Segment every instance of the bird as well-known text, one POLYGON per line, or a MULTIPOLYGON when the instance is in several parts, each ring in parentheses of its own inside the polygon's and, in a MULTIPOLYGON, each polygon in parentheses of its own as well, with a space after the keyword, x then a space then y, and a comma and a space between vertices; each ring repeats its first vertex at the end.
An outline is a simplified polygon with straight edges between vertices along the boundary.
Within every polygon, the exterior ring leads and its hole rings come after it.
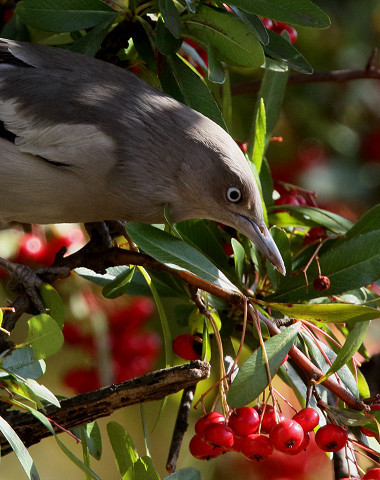
POLYGON ((261 196, 254 176, 247 160, 238 145, 226 131, 210 119, 155 88, 125 69, 104 61, 57 47, 0 39, 0 221, 34 224, 85 223, 122 220, 153 224, 165 223, 165 212, 173 223, 199 218, 215 221, 232 227, 250 239, 279 272, 286 274, 283 259, 264 221, 261 196))

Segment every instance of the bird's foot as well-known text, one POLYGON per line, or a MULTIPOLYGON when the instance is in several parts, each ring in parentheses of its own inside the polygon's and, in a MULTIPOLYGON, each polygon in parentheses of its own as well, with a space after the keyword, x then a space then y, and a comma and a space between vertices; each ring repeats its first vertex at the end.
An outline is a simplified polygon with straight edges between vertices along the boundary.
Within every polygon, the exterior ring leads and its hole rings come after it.
POLYGON ((10 281, 9 285, 12 290, 17 290, 21 286, 30 298, 33 304, 38 311, 43 313, 47 312, 39 293, 40 288, 44 282, 49 277, 56 279, 64 278, 70 275, 70 268, 63 266, 57 266, 43 267, 35 270, 28 266, 15 263, 0 257, 0 267, 9 274, 11 280, 10 281))

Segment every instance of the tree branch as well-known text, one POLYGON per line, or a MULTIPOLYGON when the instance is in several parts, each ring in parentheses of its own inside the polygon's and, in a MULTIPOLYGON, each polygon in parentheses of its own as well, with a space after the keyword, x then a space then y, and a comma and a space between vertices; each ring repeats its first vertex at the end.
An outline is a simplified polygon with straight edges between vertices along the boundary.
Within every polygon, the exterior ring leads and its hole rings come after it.
MULTIPOLYGON (((355 80, 368 79, 380 79, 380 69, 370 66, 360 70, 337 70, 322 72, 316 72, 312 74, 291 74, 288 78, 288 85, 293 85, 309 83, 318 83, 327 82, 342 83, 355 80)), ((231 95, 239 95, 256 93, 259 91, 261 84, 261 79, 253 81, 234 85, 231 86, 231 95)))
MULTIPOLYGON (((93 421, 97 419, 111 415, 114 411, 127 406, 164 398, 169 395, 195 385, 200 381, 209 377, 210 371, 210 365, 206 362, 195 361, 182 365, 156 371, 119 384, 105 387, 98 390, 78 395, 61 401, 61 408, 51 405, 47 406, 43 412, 46 416, 53 421, 54 430, 59 434, 63 431, 56 424, 63 427, 67 430, 93 421)), ((26 447, 33 445, 52 434, 31 414, 18 411, 12 411, 3 416, 16 432, 26 447)), ((13 450, 5 438, 1 436, 0 445, 2 456, 9 453, 13 450)))

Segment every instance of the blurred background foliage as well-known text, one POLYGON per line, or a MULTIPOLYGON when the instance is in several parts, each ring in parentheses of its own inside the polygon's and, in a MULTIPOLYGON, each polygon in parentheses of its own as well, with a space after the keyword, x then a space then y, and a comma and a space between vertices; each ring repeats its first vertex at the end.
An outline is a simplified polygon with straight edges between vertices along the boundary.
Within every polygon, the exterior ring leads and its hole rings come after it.
MULTIPOLYGON (((295 83, 291 75, 280 117, 274 135, 282 138, 283 142, 271 142, 267 155, 275 179, 297 185, 316 192, 318 205, 354 220, 380 200, 380 79, 363 79, 343 82, 295 83)), ((60 294, 70 300, 68 317, 72 316, 72 331, 66 330, 67 341, 63 350, 49 361, 49 368, 44 383, 57 394, 73 395, 89 376, 85 374, 78 383, 78 372, 104 368, 104 360, 112 349, 109 344, 99 345, 99 338, 112 338, 103 334, 116 326, 111 323, 117 311, 130 309, 134 300, 124 296, 116 302, 103 299, 99 289, 77 277, 57 285, 60 294), (77 386, 69 375, 70 371, 77 374, 77 386), (82 336, 82 340, 74 341, 75 334, 82 336), (106 355, 103 359, 99 357, 99 351, 106 355)), ((295 44, 312 66, 315 72, 364 69, 373 54, 373 65, 380 69, 380 60, 375 48, 380 46, 380 3, 376 0, 318 0, 317 4, 331 17, 331 28, 322 30, 297 27, 298 38, 295 44)), ((186 445, 192 433, 188 434, 177 466, 195 466, 203 472, 205 480, 230 478, 239 479, 281 479, 272 467, 257 469, 248 461, 232 456, 203 463, 190 458, 186 445), (241 477, 235 476, 238 469, 242 472, 241 477)), ((231 76, 233 87, 233 111, 231 131, 234 138, 243 143, 247 141, 256 99, 257 81, 261 79, 262 71, 248 72, 234 71, 231 76), (240 86, 252 82, 252 93, 242 95, 238 93, 240 86)), ((124 338, 139 338, 140 346, 124 365, 138 364, 132 376, 163 365, 159 355, 159 323, 154 313, 149 312, 133 331, 117 331, 124 338), (154 350, 148 363, 146 358, 147 344, 154 350)), ((53 440, 48 439, 30 449, 42 479, 52 478, 51 473, 54 464, 54 480, 81 479, 85 476, 63 456, 53 440)), ((157 469, 164 477, 167 453, 180 395, 174 395, 170 399, 164 415, 150 436, 150 450, 157 469)), ((281 480, 298 480, 318 478, 332 479, 332 472, 326 456, 320 453, 311 460, 312 472, 304 459, 297 458, 300 468, 293 467, 292 475, 282 472, 281 480)), ((108 419, 100 421, 101 429, 110 420, 115 419, 124 425, 134 439, 141 454, 144 450, 143 435, 138 407, 131 407, 119 412, 108 419)), ((92 465, 101 477, 109 480, 120 479, 109 445, 105 445, 102 462, 92 465)), ((1 478, 15 480, 23 475, 15 455, 8 455, 2 459, 1 478)), ((145 406, 150 431, 156 421, 160 405, 156 403, 145 406)), ((375 326, 372 330, 371 347, 373 351, 377 348, 380 335, 375 326)), ((80 457, 81 447, 70 438, 67 442, 80 457)), ((59 237, 63 232, 47 231, 47 236, 59 237)), ((96 381, 107 381, 100 372, 96 381)), ((8 244, 15 244, 15 237, 8 238, 8 244)), ((174 317, 174 304, 167 311, 174 317)), ((21 339, 23 326, 20 322, 18 328, 21 339)), ((192 412, 193 421, 199 416, 199 412, 192 412)), ((90 381, 87 387, 96 387, 90 381)))

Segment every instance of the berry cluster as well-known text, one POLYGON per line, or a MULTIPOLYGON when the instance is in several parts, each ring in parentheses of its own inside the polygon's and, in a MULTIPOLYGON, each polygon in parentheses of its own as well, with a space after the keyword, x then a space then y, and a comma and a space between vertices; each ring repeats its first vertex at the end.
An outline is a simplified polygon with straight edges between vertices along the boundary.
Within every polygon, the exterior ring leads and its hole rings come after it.
MULTIPOLYGON (((114 383, 118 383, 146 373, 152 370, 160 352, 160 339, 156 333, 145 328, 146 321, 154 314, 154 303, 147 297, 138 297, 126 306, 110 313, 108 317, 109 329, 109 342, 112 361, 111 365, 114 383)), ((82 393, 100 388, 101 384, 98 369, 94 367, 76 367, 68 371, 65 376, 64 383, 78 393, 82 393)), ((93 359, 96 366, 97 352, 93 335, 83 332, 75 323, 65 323, 63 330, 66 343, 74 346, 78 346, 86 350, 93 359)))
MULTIPOLYGON (((319 414, 312 408, 305 408, 301 410, 292 418, 286 418, 282 413, 276 412, 272 406, 257 407, 243 407, 233 410, 228 418, 217 412, 212 412, 205 415, 198 420, 195 425, 195 434, 190 443, 189 448, 192 455, 197 459, 209 460, 229 451, 237 451, 253 461, 259 461, 271 455, 274 450, 290 455, 296 455, 306 450, 310 440, 310 432, 314 430, 319 423, 319 414)), ((346 445, 348 437, 346 429, 336 424, 328 424, 318 429, 315 438, 317 446, 325 452, 335 452, 341 449, 346 445)))

